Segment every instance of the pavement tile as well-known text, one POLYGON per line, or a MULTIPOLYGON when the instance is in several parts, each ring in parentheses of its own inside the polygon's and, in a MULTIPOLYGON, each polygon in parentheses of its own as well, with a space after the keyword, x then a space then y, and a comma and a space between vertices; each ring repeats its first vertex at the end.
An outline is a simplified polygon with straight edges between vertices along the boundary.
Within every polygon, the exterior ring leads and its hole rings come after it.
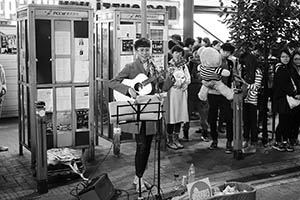
MULTIPOLYGON (((198 135, 193 133, 199 128, 195 126, 190 129, 191 141, 183 143, 186 148, 176 151, 168 150, 161 150, 160 170, 161 188, 164 193, 170 193, 172 185, 173 175, 175 172, 181 175, 186 175, 190 164, 194 163, 196 170, 196 179, 209 177, 213 184, 236 178, 244 177, 253 174, 264 173, 267 171, 276 170, 300 165, 300 155, 296 152, 300 152, 300 147, 297 147, 295 153, 279 153, 271 149, 271 147, 265 148, 260 147, 257 154, 245 156, 245 159, 238 161, 233 158, 232 154, 224 154, 226 140, 221 136, 219 142, 220 149, 213 151, 207 149, 211 143, 200 141, 198 135)), ((33 176, 30 168, 31 164, 31 153, 23 147, 24 155, 20 156, 18 150, 18 131, 16 119, 8 119, 10 120, 0 121, 0 141, 9 147, 9 152, 0 152, 0 200, 21 199, 29 200, 42 199, 57 200, 64 199, 69 200, 77 199, 70 194, 81 181, 79 178, 72 181, 66 181, 63 185, 57 184, 52 186, 47 194, 38 194, 36 188, 36 182, 33 176)), ((119 157, 113 155, 110 142, 100 139, 99 144, 95 150, 95 160, 87 164, 87 169, 85 176, 91 178, 106 172, 116 188, 129 191, 130 199, 134 199, 137 195, 134 187, 132 183, 134 175, 134 164, 135 142, 121 143, 121 153, 119 157)), ((154 144, 151 152, 147 171, 145 173, 145 179, 151 183, 157 184, 157 155, 154 156, 154 144)), ((296 191, 292 189, 288 192, 292 193, 296 191)), ((124 200, 126 195, 123 194, 124 200)))

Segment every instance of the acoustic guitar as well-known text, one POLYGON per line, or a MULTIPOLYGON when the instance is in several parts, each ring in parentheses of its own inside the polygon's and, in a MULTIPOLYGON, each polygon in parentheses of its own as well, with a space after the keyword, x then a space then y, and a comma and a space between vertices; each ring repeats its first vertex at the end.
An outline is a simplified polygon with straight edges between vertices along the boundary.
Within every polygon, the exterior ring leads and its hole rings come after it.
MULTIPOLYGON (((156 75, 149 78, 144 74, 142 73, 138 74, 134 79, 124 79, 121 83, 125 85, 129 86, 135 89, 140 97, 141 96, 142 96, 150 94, 152 90, 152 85, 150 84, 164 73, 165 73, 164 70, 157 75, 156 75)), ((116 101, 130 101, 135 100, 115 90, 113 92, 114 97, 116 101)))

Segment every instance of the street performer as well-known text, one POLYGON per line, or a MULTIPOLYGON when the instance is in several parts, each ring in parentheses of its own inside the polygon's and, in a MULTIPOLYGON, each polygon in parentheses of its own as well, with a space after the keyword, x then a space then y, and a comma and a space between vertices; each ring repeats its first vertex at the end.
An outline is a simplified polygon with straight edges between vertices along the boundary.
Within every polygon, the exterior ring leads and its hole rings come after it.
MULTIPOLYGON (((122 83, 123 79, 134 79, 137 75, 141 74, 145 74, 149 78, 155 76, 157 76, 151 84, 152 86, 152 92, 149 94, 153 94, 166 91, 173 85, 173 80, 168 74, 162 75, 158 75, 160 74, 151 60, 151 54, 150 41, 145 38, 139 38, 134 44, 135 51, 136 55, 136 59, 134 62, 126 64, 125 67, 121 70, 117 76, 109 81, 108 86, 113 89, 125 95, 134 99, 138 97, 138 92, 136 89, 122 83)), ((141 124, 137 133, 135 137, 136 143, 135 166, 135 172, 134 183, 136 186, 136 191, 139 192, 140 191, 139 184, 139 178, 141 182, 141 190, 144 191, 146 190, 145 182, 142 178, 145 171, 150 153, 151 145, 154 133, 156 135, 156 122, 150 121, 141 121, 141 124)))

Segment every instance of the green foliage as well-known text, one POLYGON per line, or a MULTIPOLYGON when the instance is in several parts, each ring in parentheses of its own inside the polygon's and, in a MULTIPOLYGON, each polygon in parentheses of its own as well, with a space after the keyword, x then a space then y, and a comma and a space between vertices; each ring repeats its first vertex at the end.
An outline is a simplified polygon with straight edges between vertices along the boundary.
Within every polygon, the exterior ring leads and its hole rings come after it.
POLYGON ((266 56, 270 48, 274 48, 279 43, 280 43, 292 40, 300 40, 300 24, 299 20, 300 14, 299 10, 300 6, 300 0, 232 0, 232 8, 224 7, 224 3, 220 0, 221 16, 222 22, 226 24, 230 31, 230 40, 236 44, 236 48, 243 47, 249 50, 258 49, 264 50, 263 51, 266 56))

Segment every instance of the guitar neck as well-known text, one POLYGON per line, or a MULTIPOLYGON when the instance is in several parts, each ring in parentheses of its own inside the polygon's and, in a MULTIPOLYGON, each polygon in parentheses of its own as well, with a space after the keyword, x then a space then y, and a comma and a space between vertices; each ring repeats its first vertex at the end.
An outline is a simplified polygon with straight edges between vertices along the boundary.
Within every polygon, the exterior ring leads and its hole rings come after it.
POLYGON ((161 75, 165 73, 164 69, 163 71, 159 72, 159 73, 154 75, 147 79, 142 82, 143 85, 146 85, 153 82, 154 80, 158 79, 161 75))
POLYGON ((144 85, 146 85, 153 82, 154 80, 158 78, 158 76, 153 76, 151 77, 141 83, 144 85))

